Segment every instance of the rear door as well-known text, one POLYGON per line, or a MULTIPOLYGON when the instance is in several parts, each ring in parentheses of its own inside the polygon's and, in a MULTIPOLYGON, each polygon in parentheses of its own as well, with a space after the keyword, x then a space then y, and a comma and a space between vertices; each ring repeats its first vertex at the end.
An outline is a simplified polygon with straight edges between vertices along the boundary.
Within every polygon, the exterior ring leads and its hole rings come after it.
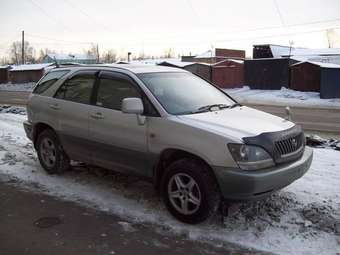
POLYGON ((90 134, 93 141, 92 158, 94 163, 103 167, 124 172, 131 172, 142 175, 147 175, 151 174, 147 170, 149 167, 147 153, 147 125, 139 125, 135 114, 124 114, 121 110, 121 106, 123 98, 136 97, 140 98, 141 94, 139 89, 127 75, 115 72, 106 72, 102 71, 99 76, 99 80, 96 86, 95 93, 95 101, 90 112, 90 134))
POLYGON ((55 95, 54 107, 59 113, 59 135, 64 149, 69 156, 74 159, 89 163, 90 162, 89 146, 89 114, 92 91, 96 80, 96 71, 81 71, 74 74, 71 78, 67 79, 64 83, 58 90, 55 95))

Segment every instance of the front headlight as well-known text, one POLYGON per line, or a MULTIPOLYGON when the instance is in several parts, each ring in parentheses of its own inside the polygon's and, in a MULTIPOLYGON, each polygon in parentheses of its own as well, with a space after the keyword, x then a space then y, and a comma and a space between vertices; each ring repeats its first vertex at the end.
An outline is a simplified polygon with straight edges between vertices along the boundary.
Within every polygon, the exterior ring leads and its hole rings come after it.
POLYGON ((229 150, 235 160, 241 169, 246 170, 255 170, 262 169, 273 166, 275 165, 273 160, 271 156, 262 148, 257 146, 241 144, 228 144, 229 150))

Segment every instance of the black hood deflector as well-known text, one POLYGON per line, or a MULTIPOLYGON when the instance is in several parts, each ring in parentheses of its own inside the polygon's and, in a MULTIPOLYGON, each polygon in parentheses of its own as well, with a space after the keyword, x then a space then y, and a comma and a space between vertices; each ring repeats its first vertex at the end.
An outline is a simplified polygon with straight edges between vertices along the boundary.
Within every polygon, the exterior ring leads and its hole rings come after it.
MULTIPOLYGON (((265 149, 273 158, 276 163, 281 163, 281 157, 280 153, 276 150, 275 144, 276 142, 299 136, 304 136, 301 126, 297 125, 296 125, 291 128, 286 130, 285 130, 273 132, 268 132, 262 133, 256 136, 248 137, 244 137, 243 140, 247 145, 254 145, 259 146, 265 149)), ((292 160, 297 158, 301 156, 302 154, 300 155, 295 155, 290 159, 292 160)), ((302 140, 305 137, 301 137, 302 140)))

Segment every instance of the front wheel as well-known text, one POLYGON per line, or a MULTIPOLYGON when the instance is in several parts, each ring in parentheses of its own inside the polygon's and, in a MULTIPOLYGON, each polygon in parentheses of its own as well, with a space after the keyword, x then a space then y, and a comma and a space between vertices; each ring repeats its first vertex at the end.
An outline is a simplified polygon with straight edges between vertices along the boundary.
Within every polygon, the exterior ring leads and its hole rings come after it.
POLYGON ((220 204, 220 195, 216 181, 209 168, 204 163, 194 159, 181 159, 171 164, 166 170, 162 179, 162 193, 163 199, 167 208, 174 217, 183 222, 191 224, 196 224, 205 220, 214 214, 217 210, 220 204))

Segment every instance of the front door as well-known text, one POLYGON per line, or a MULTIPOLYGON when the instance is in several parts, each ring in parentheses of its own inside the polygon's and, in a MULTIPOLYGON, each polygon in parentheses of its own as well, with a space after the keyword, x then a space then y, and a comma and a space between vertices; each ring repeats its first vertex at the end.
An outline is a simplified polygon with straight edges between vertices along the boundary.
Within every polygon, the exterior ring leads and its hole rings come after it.
POLYGON ((125 114, 121 112, 122 99, 132 97, 141 97, 140 90, 127 75, 115 72, 101 72, 99 76, 99 82, 96 84, 94 105, 91 107, 90 116, 90 133, 94 146, 91 151, 92 160, 96 164, 116 171, 129 172, 146 176, 150 175, 148 163, 147 136, 147 125, 138 125, 137 116, 133 114, 125 114))

